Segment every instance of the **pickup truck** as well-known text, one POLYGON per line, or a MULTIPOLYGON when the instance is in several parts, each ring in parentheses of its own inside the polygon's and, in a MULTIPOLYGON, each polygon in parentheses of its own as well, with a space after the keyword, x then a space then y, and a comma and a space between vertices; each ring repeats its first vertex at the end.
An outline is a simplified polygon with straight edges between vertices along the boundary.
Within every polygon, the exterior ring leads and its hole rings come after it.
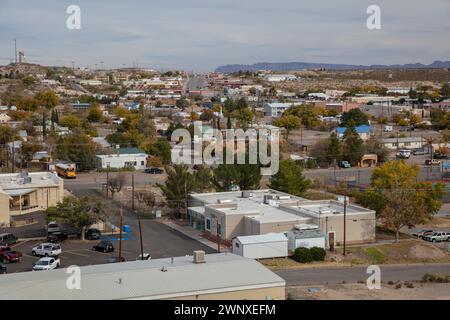
POLYGON ((6 246, 2 246, 1 248, 0 246, 0 261, 2 261, 4 263, 16 262, 20 261, 21 258, 23 254, 17 251, 13 251, 10 247, 6 246))
POLYGON ((58 244, 48 243, 44 243, 32 248, 32 255, 37 256, 35 255, 42 256, 52 256, 52 257, 60 255, 62 253, 61 246, 58 244))
POLYGON ((449 241, 450 241, 450 232, 445 232, 437 231, 430 235, 427 235, 423 237, 424 240, 432 242, 449 241))
POLYGON ((419 229, 412 233, 413 238, 414 237, 418 237, 416 238, 422 239, 426 236, 431 235, 435 232, 434 231, 430 229, 419 229))
POLYGON ((34 271, 48 270, 52 270, 58 268, 60 265, 60 258, 50 257, 45 257, 40 259, 34 264, 34 265, 32 269, 34 271))

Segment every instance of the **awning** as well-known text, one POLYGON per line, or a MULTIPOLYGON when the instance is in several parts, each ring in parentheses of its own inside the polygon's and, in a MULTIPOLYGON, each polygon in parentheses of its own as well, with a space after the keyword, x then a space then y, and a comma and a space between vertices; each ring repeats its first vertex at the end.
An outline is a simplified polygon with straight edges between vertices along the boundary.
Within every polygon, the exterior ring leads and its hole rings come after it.
POLYGON ((37 190, 38 189, 15 189, 13 190, 5 190, 3 191, 9 195, 9 196, 14 197, 25 195, 37 190))

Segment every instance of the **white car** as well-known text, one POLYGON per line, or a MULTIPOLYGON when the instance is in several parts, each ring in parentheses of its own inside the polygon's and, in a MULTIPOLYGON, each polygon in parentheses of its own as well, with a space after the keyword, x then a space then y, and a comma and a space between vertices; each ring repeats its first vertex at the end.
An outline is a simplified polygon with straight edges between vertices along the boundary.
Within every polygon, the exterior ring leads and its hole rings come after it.
POLYGON ((32 255, 36 256, 36 255, 40 256, 53 257, 60 255, 62 252, 60 244, 44 243, 32 248, 32 255))
POLYGON ((34 265, 32 269, 33 271, 52 270, 58 268, 60 265, 60 260, 59 258, 51 257, 45 257, 40 259, 34 264, 34 265))

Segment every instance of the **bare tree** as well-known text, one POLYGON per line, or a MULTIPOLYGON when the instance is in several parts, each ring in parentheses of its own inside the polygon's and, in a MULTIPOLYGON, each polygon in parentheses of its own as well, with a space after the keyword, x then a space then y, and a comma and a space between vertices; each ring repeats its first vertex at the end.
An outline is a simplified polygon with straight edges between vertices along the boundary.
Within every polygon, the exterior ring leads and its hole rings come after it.
POLYGON ((149 191, 139 191, 141 192, 137 192, 135 195, 136 200, 141 204, 145 205, 149 210, 152 213, 156 205, 156 198, 153 192, 149 191))
POLYGON ((125 174, 121 173, 120 173, 115 176, 110 178, 109 178, 107 187, 111 192, 111 197, 114 198, 114 194, 120 192, 125 184, 126 182, 126 178, 125 174))

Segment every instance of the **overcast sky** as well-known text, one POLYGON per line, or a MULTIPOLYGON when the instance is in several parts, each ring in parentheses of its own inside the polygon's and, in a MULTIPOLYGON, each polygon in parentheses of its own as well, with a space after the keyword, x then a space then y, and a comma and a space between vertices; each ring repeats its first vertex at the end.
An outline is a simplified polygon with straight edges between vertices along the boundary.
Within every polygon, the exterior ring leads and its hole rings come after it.
POLYGON ((314 62, 360 64, 430 63, 436 60, 450 60, 450 0, 314 0, 82 0, 0 0, 0 64, 7 64, 14 56, 14 37, 18 42, 18 49, 24 50, 28 62, 50 65, 70 65, 73 60, 76 66, 100 67, 103 60, 105 69, 132 65, 134 60, 141 67, 161 69, 177 68, 186 70, 211 71, 216 67, 223 64, 267 62, 314 62), (371 31, 366 28, 367 7, 373 4, 380 5, 382 12, 382 30, 371 31), (66 9, 71 3, 81 7, 81 30, 67 30, 66 25, 66 9))

